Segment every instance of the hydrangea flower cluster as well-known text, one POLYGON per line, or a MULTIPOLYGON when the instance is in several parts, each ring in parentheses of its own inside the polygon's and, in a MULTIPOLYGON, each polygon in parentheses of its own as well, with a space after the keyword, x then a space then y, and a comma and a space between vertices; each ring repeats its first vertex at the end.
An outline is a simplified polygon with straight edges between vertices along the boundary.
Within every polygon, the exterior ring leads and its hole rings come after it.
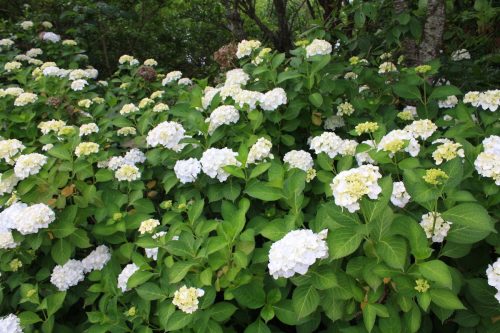
POLYGON ((380 141, 377 146, 377 150, 381 151, 380 150, 388 152, 390 157, 393 157, 395 153, 403 150, 409 153, 413 157, 417 156, 420 151, 420 145, 415 139, 412 133, 405 130, 401 130, 397 129, 391 131, 384 136, 380 141))
POLYGON ((423 215, 421 220, 420 225, 424 230, 426 234, 427 238, 432 239, 433 242, 441 243, 447 235, 452 223, 444 220, 439 212, 430 212, 423 215))
POLYGON ((265 94, 261 96, 260 102, 260 106, 263 110, 268 111, 273 111, 277 109, 280 105, 285 105, 287 102, 287 96, 285 91, 281 88, 275 88, 270 91, 266 92, 265 94))
POLYGON ((247 56, 251 55, 252 52, 257 49, 261 46, 261 42, 257 40, 242 40, 242 41, 238 43, 236 55, 237 58, 240 59, 247 56))
POLYGON ((328 42, 324 40, 318 39, 314 39, 310 44, 305 47, 306 53, 306 58, 309 58, 318 55, 327 55, 332 53, 332 45, 328 42))
POLYGON ((156 227, 160 225, 160 221, 156 219, 148 219, 141 222, 139 229, 140 234, 151 233, 153 232, 156 227))
POLYGON ((390 200, 396 206, 402 208, 404 208, 406 205, 411 199, 411 197, 406 190, 404 183, 400 181, 401 182, 394 182, 393 184, 393 188, 390 200))
POLYGON ((184 147, 179 143, 185 136, 185 131, 181 124, 174 122, 165 121, 159 124, 148 132, 146 140, 149 146, 154 147, 160 145, 168 149, 171 149, 175 151, 180 151, 184 147))
POLYGON ((14 168, 14 172, 17 178, 21 179, 25 179, 31 175, 35 175, 39 173, 41 169, 47 162, 47 157, 41 154, 35 153, 30 154, 22 155, 17 158, 14 168))
POLYGON ((120 274, 119 273, 117 285, 124 293, 130 289, 127 287, 127 283, 129 279, 135 272, 139 270, 139 267, 133 263, 126 265, 120 274))
POLYGON ((173 72, 169 72, 162 81, 162 85, 165 86, 170 83, 177 81, 182 78, 182 72, 178 71, 171 71, 173 72))
POLYGON ((248 154, 247 161, 247 165, 257 163, 267 158, 273 158, 273 155, 270 153, 272 148, 272 142, 265 138, 259 138, 256 143, 252 145, 248 154))
POLYGON ((497 110, 500 104, 500 92, 499 88, 494 90, 490 90, 482 92, 474 91, 466 93, 463 99, 464 103, 470 104, 475 107, 480 107, 485 110, 489 110, 493 112, 497 110))
POLYGON ((425 120, 418 120, 414 121, 410 124, 405 127, 404 130, 412 134, 414 138, 419 138, 423 140, 425 140, 431 136, 437 129, 437 126, 431 121, 427 119, 423 119, 425 120))
POLYGON ((302 275, 306 274, 310 266, 314 264, 317 259, 324 259, 328 257, 328 247, 325 240, 326 239, 328 230, 326 229, 316 234, 311 230, 305 229, 303 230, 295 230, 288 233, 280 240, 272 244, 269 253, 269 261, 268 266, 270 275, 277 279, 281 277, 285 278, 289 278, 298 273, 302 275))
POLYGON ((22 142, 16 139, 10 139, 6 140, 0 140, 0 160, 4 159, 6 163, 11 164, 13 164, 15 161, 14 157, 20 153, 21 151, 25 149, 25 147, 22 143, 22 142))
POLYGON ((230 105, 224 105, 218 107, 211 113, 209 118, 206 119, 206 121, 209 125, 208 132, 210 135, 214 133, 217 128, 223 125, 227 125, 237 123, 239 119, 239 112, 234 106, 230 105))
POLYGON ((333 132, 324 132, 324 133, 311 139, 310 145, 310 149, 314 150, 316 154, 325 153, 331 158, 334 158, 338 155, 354 155, 349 153, 354 149, 345 149, 350 147, 350 141, 353 141, 355 150, 358 143, 352 140, 343 140, 333 132))
POLYGON ((201 171, 201 162, 194 158, 190 158, 186 160, 178 160, 174 167, 174 171, 176 175, 180 182, 184 184, 189 183, 196 181, 198 176, 201 171))
POLYGON ((75 149, 75 155, 78 157, 87 156, 93 154, 98 153, 99 149, 99 145, 97 143, 91 142, 81 142, 75 149))
MULTIPOLYGON (((147 257, 153 259, 153 260, 157 260, 158 252, 158 247, 154 247, 156 248, 145 248, 145 253, 147 257)), ((166 233, 165 231, 161 231, 157 233, 155 233, 152 237, 152 239, 157 239, 164 236, 166 233)))
POLYGON ((441 108, 454 108, 458 103, 458 99, 456 96, 452 95, 450 97, 449 95, 446 99, 438 101, 438 107, 441 108))
POLYGON ((217 178, 221 182, 226 181, 230 174, 222 168, 230 165, 241 166, 240 162, 235 159, 239 154, 235 152, 228 148, 216 149, 218 148, 210 148, 204 152, 200 161, 203 172, 211 178, 217 178))
POLYGON ((491 264, 493 265, 488 265, 488 267, 486 271, 487 278, 488 280, 488 284, 493 287, 497 290, 495 297, 500 304, 500 258, 498 258, 495 263, 491 264))
POLYGON ((291 168, 297 168, 307 172, 311 169, 313 169, 314 165, 313 160, 311 154, 305 151, 301 150, 292 150, 284 155, 283 162, 288 163, 291 168))
POLYGON ((176 306, 182 311, 189 314, 195 312, 198 308, 199 301, 198 298, 203 296, 205 292, 203 289, 190 287, 189 289, 184 285, 174 293, 174 297, 172 303, 176 306))
POLYGON ((0 328, 2 328, 2 332, 9 333, 23 333, 23 331, 21 327, 21 323, 19 317, 18 317, 14 314, 10 314, 8 315, 0 318, 0 328))
POLYGON ((477 171, 481 176, 491 178, 494 180, 496 185, 500 186, 500 136, 491 135, 493 136, 485 138, 483 142, 484 151, 479 154, 474 163, 474 165, 477 171))
POLYGON ((464 151, 461 147, 463 146, 459 143, 456 143, 451 140, 444 138, 433 141, 433 144, 439 144, 436 149, 432 154, 432 156, 435 161, 436 165, 440 165, 444 161, 448 161, 453 159, 458 156, 464 159, 464 151))
POLYGON ((377 199, 382 190, 378 183, 378 179, 382 178, 378 167, 368 164, 338 173, 334 178, 330 186, 332 190, 336 205, 346 208, 352 213, 360 209, 359 200, 365 195, 374 200, 377 199))

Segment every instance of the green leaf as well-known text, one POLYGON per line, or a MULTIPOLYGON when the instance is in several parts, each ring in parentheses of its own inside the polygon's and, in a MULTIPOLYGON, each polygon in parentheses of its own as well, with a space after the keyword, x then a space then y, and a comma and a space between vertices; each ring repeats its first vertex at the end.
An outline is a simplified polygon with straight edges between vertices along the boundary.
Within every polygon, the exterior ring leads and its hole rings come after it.
POLYGON ((435 282, 447 288, 452 289, 452 278, 449 270, 447 265, 443 262, 439 260, 430 260, 432 261, 425 262, 418 265, 420 271, 423 276, 427 279, 435 282))
POLYGON ((153 283, 148 282, 143 284, 136 288, 136 291, 141 298, 148 301, 161 299, 166 297, 167 296, 163 293, 158 285, 153 283))
POLYGON ((258 319, 257 320, 248 326, 244 331, 244 333, 271 333, 271 331, 269 328, 262 320, 258 319))
POLYGON ((368 332, 371 332, 374 326, 376 318, 376 313, 375 309, 372 304, 366 304, 362 311, 363 315, 363 321, 368 332))
POLYGON ((219 322, 222 322, 230 318, 235 311, 238 310, 236 306, 228 302, 219 302, 221 303, 217 303, 210 307, 210 314, 211 318, 219 322))
POLYGON ((34 324, 38 322, 41 322, 42 320, 37 314, 31 311, 25 311, 18 314, 21 324, 21 326, 26 327, 26 326, 34 324))
POLYGON ((335 229, 328 233, 327 242, 329 249, 331 259, 338 259, 347 256, 357 250, 363 239, 363 235, 359 233, 357 229, 354 226, 350 227, 343 227, 335 229))
POLYGON ((311 276, 312 285, 319 290, 324 290, 332 288, 338 285, 337 277, 330 267, 326 266, 321 266, 315 269, 309 269, 307 275, 311 276))
POLYGON ((417 100, 421 98, 421 94, 420 91, 417 86, 410 85, 402 83, 398 83, 393 85, 393 89, 394 93, 400 97, 401 97, 412 100, 417 100))
POLYGON ((258 181, 254 181, 247 186, 245 190, 245 193, 254 198, 264 201, 275 201, 283 198, 282 190, 278 188, 272 187, 266 183, 258 181))
POLYGON ((272 68, 274 69, 278 68, 281 63, 285 60, 285 54, 283 53, 279 53, 274 56, 271 63, 272 68))
POLYGON ((242 305, 251 309, 257 309, 261 307, 265 304, 265 298, 266 296, 262 284, 255 281, 251 281, 253 282, 240 286, 232 291, 233 294, 238 302, 242 305))
POLYGON ((319 108, 323 103, 323 98, 321 94, 317 93, 312 93, 314 94, 309 95, 309 101, 317 108, 319 108))
POLYGON ((257 177, 265 172, 271 167, 271 163, 260 163, 253 168, 250 174, 249 179, 252 179, 257 177))
POLYGON ((441 308, 451 310, 466 309, 465 307, 455 294, 451 291, 446 289, 436 289, 432 288, 429 290, 432 302, 441 308))
POLYGON ((167 272, 168 278, 169 283, 176 283, 181 281, 185 276, 193 265, 193 263, 187 262, 175 262, 173 266, 169 268, 167 272))
POLYGON ((452 85, 445 85, 441 86, 435 87, 429 97, 430 100, 435 99, 445 99, 449 96, 456 95, 460 95, 462 94, 460 90, 456 87, 452 85))
POLYGON ((463 244, 469 244, 474 243, 487 237, 490 233, 495 232, 491 218, 484 207, 476 203, 461 203, 442 213, 443 219, 452 223, 447 239, 453 242, 463 244))
POLYGON ((298 72, 294 70, 289 70, 287 71, 282 72, 278 75, 277 82, 278 84, 287 80, 288 80, 301 77, 303 75, 298 72))
POLYGON ((170 317, 167 322, 165 329, 167 332, 174 331, 181 329, 185 327, 190 324, 193 318, 192 314, 187 314, 179 310, 176 310, 170 317))
POLYGON ((393 237, 387 238, 378 242, 376 248, 377 252, 384 261, 391 267, 399 269, 403 269, 406 262, 407 252, 407 246, 405 241, 403 238, 395 236, 393 237))
POLYGON ((68 261, 72 254, 72 248, 71 244, 68 240, 64 239, 58 239, 54 244, 51 249, 51 255, 55 262, 60 265, 63 265, 68 261))
POLYGON ((153 273, 145 271, 141 271, 139 270, 135 272, 134 272, 127 282, 127 287, 130 289, 135 288, 135 287, 140 285, 152 278, 154 275, 153 273))
POLYGON ((319 294, 315 288, 311 285, 304 285, 296 288, 294 291, 292 296, 293 308, 299 319, 305 317, 315 311, 319 304, 320 300, 319 294))
POLYGON ((63 238, 68 236, 72 234, 76 229, 74 225, 75 220, 78 210, 78 206, 74 205, 69 206, 65 206, 67 207, 60 213, 58 218, 56 222, 50 225, 50 230, 56 238, 63 238))
POLYGON ((47 153, 50 155, 60 159, 65 160, 71 161, 72 159, 71 153, 65 144, 61 146, 56 146, 49 150, 47 153))
POLYGON ((52 316, 53 315, 62 307, 66 294, 66 292, 58 292, 53 294, 46 297, 47 312, 48 316, 52 316))

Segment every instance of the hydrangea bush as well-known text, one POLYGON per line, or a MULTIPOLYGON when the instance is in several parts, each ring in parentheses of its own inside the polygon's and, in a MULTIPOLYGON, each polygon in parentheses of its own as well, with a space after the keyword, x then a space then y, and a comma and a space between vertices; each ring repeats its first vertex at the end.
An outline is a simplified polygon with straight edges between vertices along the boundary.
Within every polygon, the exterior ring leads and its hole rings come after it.
POLYGON ((213 87, 205 80, 186 78, 178 71, 164 71, 153 58, 142 62, 128 54, 119 58, 120 69, 113 77, 102 81, 76 42, 50 32, 48 23, 21 22, 0 40, 0 119, 2 123, 0 146, 0 272, 0 331, 5 332, 272 332, 428 332, 432 331, 497 332, 500 328, 500 266, 497 255, 500 243, 496 223, 500 215, 500 153, 499 90, 468 91, 442 80, 438 61, 408 69, 387 52, 380 57, 349 54, 348 49, 317 37, 299 42, 289 57, 266 48, 258 41, 242 41, 238 47, 239 68, 226 72, 222 83, 213 87))

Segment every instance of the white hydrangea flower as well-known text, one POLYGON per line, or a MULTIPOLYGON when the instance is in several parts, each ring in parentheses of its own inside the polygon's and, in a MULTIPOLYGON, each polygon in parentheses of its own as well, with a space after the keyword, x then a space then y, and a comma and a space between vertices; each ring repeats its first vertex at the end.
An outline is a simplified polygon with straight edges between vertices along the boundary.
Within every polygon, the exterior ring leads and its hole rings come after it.
POLYGON ((403 150, 409 153, 413 157, 417 156, 420 151, 420 146, 411 133, 405 130, 392 130, 383 137, 379 143, 377 147, 378 151, 382 150, 388 152, 390 157, 393 157, 396 152, 403 150), (406 149, 405 146, 406 142, 407 144, 406 149))
POLYGON ((456 143, 451 140, 444 138, 434 140, 433 144, 441 143, 432 154, 432 156, 437 164, 435 165, 440 165, 444 160, 448 161, 453 159, 458 156, 464 159, 464 151, 461 147, 463 146, 459 143, 456 143))
POLYGON ((73 81, 76 80, 81 79, 85 79, 90 78, 88 72, 82 69, 75 69, 70 72, 68 76, 69 80, 73 81))
POLYGON ((76 46, 77 44, 78 43, 74 40, 70 39, 67 39, 62 41, 62 45, 67 46, 76 46))
POLYGON ((4 176, 6 175, 0 174, 0 196, 5 195, 3 194, 8 194, 12 193, 12 192, 17 184, 18 184, 19 180, 14 174, 9 177, 4 176))
POLYGON ((353 213, 360 209, 359 200, 365 195, 374 200, 377 199, 382 190, 378 183, 378 179, 382 178, 378 167, 368 164, 338 173, 334 178, 330 186, 332 190, 336 205, 338 206, 347 208, 349 212, 353 213))
POLYGON ((134 57, 126 54, 125 54, 121 56, 120 55, 119 61, 118 59, 119 64, 124 64, 128 62, 130 64, 136 60, 134 57))
POLYGON ((339 154, 343 156, 355 156, 356 153, 356 149, 358 145, 358 142, 354 140, 345 139, 347 140, 343 140, 342 145, 339 150, 339 154))
POLYGON ((310 149, 314 150, 316 154, 325 153, 331 158, 335 158, 340 152, 340 151, 343 146, 344 140, 338 136, 333 132, 325 132, 320 135, 313 138, 310 143, 310 149))
POLYGON ((56 34, 52 32, 44 32, 42 35, 42 40, 47 41, 51 41, 49 42, 55 43, 59 42, 61 39, 60 35, 56 34))
POLYGON ((122 115, 124 115, 137 112, 138 110, 139 112, 139 108, 132 103, 130 103, 122 106, 121 110, 118 112, 122 115))
POLYGON ((146 59, 143 64, 147 66, 153 67, 158 65, 157 61, 154 59, 146 59))
POLYGON ((207 86, 204 91, 204 94, 202 98, 202 105, 203 109, 207 109, 210 105, 212 101, 216 94, 220 92, 220 89, 207 86))
POLYGON ((167 111, 169 110, 169 106, 167 104, 163 103, 159 102, 161 103, 158 103, 154 106, 152 111, 157 113, 167 111))
POLYGON ((361 144, 366 144, 370 146, 371 148, 369 150, 355 154, 355 156, 358 166, 360 166, 364 164, 377 164, 375 160, 373 160, 369 154, 370 151, 376 148, 375 142, 371 140, 366 140, 361 142, 361 144))
POLYGON ((92 67, 91 67, 84 70, 86 73, 88 78, 95 79, 98 77, 98 70, 92 67))
POLYGON ((397 69, 395 65, 391 62, 383 62, 379 67, 378 73, 381 74, 392 72, 397 72, 397 69))
POLYGON ((390 200, 396 206, 402 208, 404 208, 409 201, 410 201, 411 197, 406 190, 404 183, 400 181, 401 182, 394 182, 393 184, 393 188, 390 200))
POLYGON ((246 85, 250 78, 248 74, 244 72, 244 70, 240 68, 236 68, 236 69, 229 70, 226 74, 225 86, 227 86, 238 85, 236 86, 246 85))
POLYGON ((247 56, 251 55, 252 51, 253 51, 261 46, 261 42, 257 40, 243 40, 239 43, 238 43, 236 55, 237 58, 240 59, 247 56))
POLYGON ((121 273, 119 274, 118 279, 117 286, 124 292, 128 291, 127 283, 130 277, 138 270, 139 270, 139 267, 133 263, 126 266, 125 266, 121 273))
POLYGON ((12 232, 9 230, 0 228, 0 249, 10 249, 15 248, 20 244, 15 242, 12 232))
POLYGON ((450 96, 449 96, 444 100, 439 100, 438 103, 439 108, 451 108, 455 107, 458 103, 458 100, 456 96, 452 95, 450 96))
POLYGON ((17 229, 17 224, 16 220, 28 206, 27 204, 19 202, 15 202, 10 206, 2 211, 0 214, 0 230, 6 230, 17 229))
POLYGON ((47 157, 43 155, 36 153, 32 153, 25 155, 21 155, 17 160, 14 167, 14 172, 17 178, 22 179, 20 180, 27 178, 28 176, 38 174, 43 166, 47 163, 47 157))
POLYGON ((13 158, 23 150, 25 149, 25 147, 22 143, 22 142, 16 139, 8 139, 6 140, 0 140, 0 160, 3 159, 9 164, 13 164, 14 163, 14 159, 13 158))
POLYGON ((14 222, 15 229, 24 235, 37 233, 38 230, 48 228, 49 224, 55 220, 55 214, 50 207, 45 204, 40 203, 25 208, 19 211, 18 215, 14 218, 14 222))
POLYGON ((308 152, 301 150, 292 150, 284 155, 283 161, 288 164, 293 168, 297 168, 302 170, 306 172, 314 167, 312 156, 308 152))
POLYGON ((269 158, 273 159, 273 155, 269 152, 271 152, 272 144, 268 139, 262 137, 258 139, 256 143, 252 145, 248 154, 247 161, 247 165, 256 163, 261 161, 269 157, 269 158))
POLYGON ((117 130, 117 135, 120 136, 136 135, 137 132, 135 128, 133 127, 124 127, 117 130))
POLYGON ((160 221, 156 219, 149 219, 142 221, 138 230, 141 233, 139 234, 151 233, 156 227, 160 225, 160 221))
POLYGON ((172 303, 176 306, 182 311, 189 314, 195 312, 198 308, 199 301, 198 298, 204 296, 204 289, 194 288, 192 287, 188 288, 184 285, 174 293, 174 297, 172 303))
POLYGON ((134 165, 125 164, 116 170, 115 175, 116 179, 120 181, 128 181, 130 182, 138 179, 142 176, 138 168, 134 165))
POLYGON ((18 97, 19 96, 23 93, 24 93, 24 89, 23 89, 19 87, 11 87, 7 88, 3 91, 5 95, 10 96, 18 97))
POLYGON ((37 101, 38 97, 36 94, 31 93, 27 92, 24 92, 17 96, 17 97, 14 102, 14 106, 24 106, 30 104, 31 104, 37 101))
POLYGON ((500 258, 498 258, 492 265, 488 265, 486 272, 488 283, 491 286, 497 289, 498 292, 495 297, 500 303, 500 258))
POLYGON ((40 122, 37 127, 39 128, 44 135, 48 134, 51 132, 59 132, 62 128, 66 126, 66 122, 65 121, 52 119, 52 120, 47 121, 43 122, 40 122))
POLYGON ((495 184, 500 186, 500 137, 493 135, 492 136, 485 138, 483 142, 484 151, 479 154, 474 163, 476 169, 479 174, 484 177, 492 178, 495 182, 495 184))
POLYGON ((348 72, 344 75, 344 79, 349 80, 354 80, 358 78, 358 74, 357 74, 353 72, 348 72))
POLYGON ((0 47, 4 47, 8 48, 13 45, 14 45, 14 41, 10 40, 12 39, 4 38, 6 39, 0 39, 0 47))
POLYGON ((316 55, 327 55, 332 53, 332 45, 328 42, 324 40, 318 39, 314 39, 310 44, 305 47, 306 53, 306 58, 308 58, 312 57, 316 55))
POLYGON ((342 116, 334 115, 327 118, 324 123, 324 129, 329 130, 334 130, 337 128, 339 128, 345 126, 345 124, 344 120, 342 116))
MULTIPOLYGON (((150 258, 154 260, 157 260, 158 252, 159 248, 157 247, 153 248, 145 248, 145 251, 146 257, 150 258)), ((156 233, 151 237, 154 239, 158 239, 159 237, 163 237, 166 233, 165 231, 161 231, 157 233, 156 233)))
POLYGON ((181 124, 174 122, 165 121, 159 124, 154 128, 148 132, 146 140, 149 146, 154 147, 160 145, 168 149, 171 149, 175 151, 180 151, 183 147, 179 147, 179 143, 185 136, 185 131, 181 124))
POLYGON ((43 27, 49 29, 53 27, 52 23, 48 21, 44 21, 41 23, 43 27))
POLYGON ((342 116, 346 115, 348 116, 352 114, 355 110, 352 104, 348 102, 346 102, 339 104, 337 107, 337 116, 342 116))
POLYGON ((489 110, 493 112, 497 110, 500 104, 500 89, 490 90, 482 92, 474 91, 466 93, 462 102, 470 104, 475 107, 480 107, 485 110, 489 110))
POLYGON ((500 155, 500 136, 495 135, 491 135, 491 136, 485 138, 482 143, 485 152, 491 153, 495 154, 500 155))
POLYGON ((207 118, 205 122, 209 123, 208 134, 213 134, 217 128, 223 125, 227 125, 237 123, 239 119, 239 112, 234 106, 230 105, 225 105, 217 107, 211 114, 209 118, 207 118))
POLYGON ((246 90, 241 89, 240 91, 233 96, 233 98, 235 102, 241 108, 245 107, 244 106, 244 105, 248 105, 250 110, 254 110, 256 108, 256 104, 261 101, 264 95, 262 93, 254 91, 246 90))
POLYGON ((437 130, 437 127, 431 120, 425 119, 421 120, 418 120, 414 121, 410 124, 405 127, 404 130, 409 132, 416 138, 420 138, 424 140, 428 138, 437 130))
POLYGON ((293 276, 297 273, 301 275, 306 274, 310 266, 314 264, 317 259, 324 259, 328 257, 328 247, 325 240, 326 239, 328 230, 326 228, 317 234, 309 229, 291 231, 278 241, 272 244, 269 253, 269 261, 268 266, 270 274, 276 279, 281 277, 285 278, 289 278, 293 276))
POLYGON ((80 126, 79 131, 79 136, 83 136, 92 134, 93 133, 98 133, 99 131, 97 124, 93 123, 87 123, 89 124, 84 124, 80 126))
POLYGON ((240 86, 241 85, 233 84, 231 85, 226 85, 220 88, 219 92, 222 99, 224 101, 229 97, 233 98, 234 99, 241 93, 242 89, 240 86))
POLYGON ((84 273, 88 273, 95 270, 102 270, 107 263, 108 263, 111 258, 111 254, 109 248, 104 245, 100 245, 93 250, 90 254, 81 261, 82 267, 84 273))
POLYGON ((200 161, 202 168, 203 172, 211 178, 217 178, 221 182, 226 181, 230 174, 223 169, 224 166, 233 165, 237 166, 241 166, 240 162, 236 160, 237 153, 228 148, 216 149, 218 148, 210 148, 204 152, 200 161))
POLYGON ((182 72, 178 71, 174 71, 167 73, 166 77, 162 80, 162 85, 164 86, 172 82, 178 81, 178 80, 182 78, 182 72))
POLYGON ((71 89, 74 91, 79 91, 83 90, 83 88, 89 83, 85 80, 83 79, 79 79, 74 81, 71 83, 71 89))
POLYGON ((58 265, 54 267, 50 280, 53 285, 56 286, 59 291, 66 291, 71 287, 76 285, 80 282, 84 280, 84 270, 83 266, 81 262, 77 260, 71 259, 63 265, 58 265))
POLYGON ((186 160, 178 160, 174 167, 174 171, 176 176, 182 184, 189 183, 196 181, 197 177, 201 171, 201 162, 194 158, 191 158, 186 160))
POLYGON ((426 234, 427 238, 431 238, 433 242, 441 243, 447 235, 452 223, 444 220, 441 216, 441 214, 437 212, 429 212, 429 213, 422 215, 422 219, 420 223, 421 226, 424 230, 426 234))
POLYGON ((192 85, 192 83, 193 83, 191 79, 187 78, 181 78, 180 80, 179 78, 178 85, 183 85, 185 86, 192 85))
POLYGON ((471 59, 471 56, 468 50, 466 49, 455 50, 451 55, 451 59, 454 61, 459 61, 467 59, 471 59))
POLYGON ((0 328, 2 328, 2 333, 23 333, 21 326, 20 320, 16 315, 12 313, 8 315, 0 318, 0 328))
POLYGON ((31 29, 34 25, 35 24, 31 21, 24 21, 20 23, 20 27, 21 26, 23 30, 27 30, 31 29))
POLYGON ((5 71, 9 73, 10 72, 15 71, 21 68, 22 66, 22 64, 21 63, 16 61, 11 61, 13 62, 9 62, 5 63, 4 68, 5 71))
POLYGON ((75 154, 77 157, 86 156, 93 154, 98 153, 99 149, 99 144, 92 142, 81 142, 75 149, 75 154))
POLYGON ((266 111, 273 111, 277 109, 280 105, 285 105, 287 102, 287 96, 285 90, 281 88, 275 88, 270 91, 269 91, 262 95, 260 100, 260 104, 259 104, 262 109, 266 111))
POLYGON ((144 153, 138 149, 137 148, 133 148, 124 155, 123 159, 123 163, 126 164, 134 165, 139 163, 143 163, 146 161, 146 157, 144 153))

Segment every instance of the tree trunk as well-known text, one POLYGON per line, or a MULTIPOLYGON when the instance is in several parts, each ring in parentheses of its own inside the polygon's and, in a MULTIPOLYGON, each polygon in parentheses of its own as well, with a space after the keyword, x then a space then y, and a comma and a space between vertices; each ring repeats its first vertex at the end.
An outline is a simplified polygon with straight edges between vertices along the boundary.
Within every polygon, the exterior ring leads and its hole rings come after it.
POLYGON ((424 28, 422 41, 419 47, 419 62, 422 63, 429 61, 437 57, 441 48, 445 24, 445 0, 428 0, 427 9, 427 16, 424 28))
POLYGON ((243 21, 241 17, 239 12, 238 7, 239 0, 232 1, 230 0, 223 0, 223 3, 226 9, 226 17, 228 24, 228 28, 231 32, 235 40, 240 41, 246 38, 246 33, 243 26, 243 21))
MULTIPOLYGON (((413 65, 419 62, 418 57, 418 48, 417 44, 415 40, 411 38, 405 37, 402 42, 403 52, 405 58, 405 62, 409 65, 413 65)), ((406 0, 394 0, 393 3, 396 16, 406 12, 409 12, 408 4, 406 0)))
POLYGON ((280 51, 286 51, 290 50, 292 45, 290 28, 288 22, 286 7, 286 0, 273 0, 273 2, 275 9, 278 22, 278 30, 276 34, 276 39, 277 43, 276 48, 280 51))

